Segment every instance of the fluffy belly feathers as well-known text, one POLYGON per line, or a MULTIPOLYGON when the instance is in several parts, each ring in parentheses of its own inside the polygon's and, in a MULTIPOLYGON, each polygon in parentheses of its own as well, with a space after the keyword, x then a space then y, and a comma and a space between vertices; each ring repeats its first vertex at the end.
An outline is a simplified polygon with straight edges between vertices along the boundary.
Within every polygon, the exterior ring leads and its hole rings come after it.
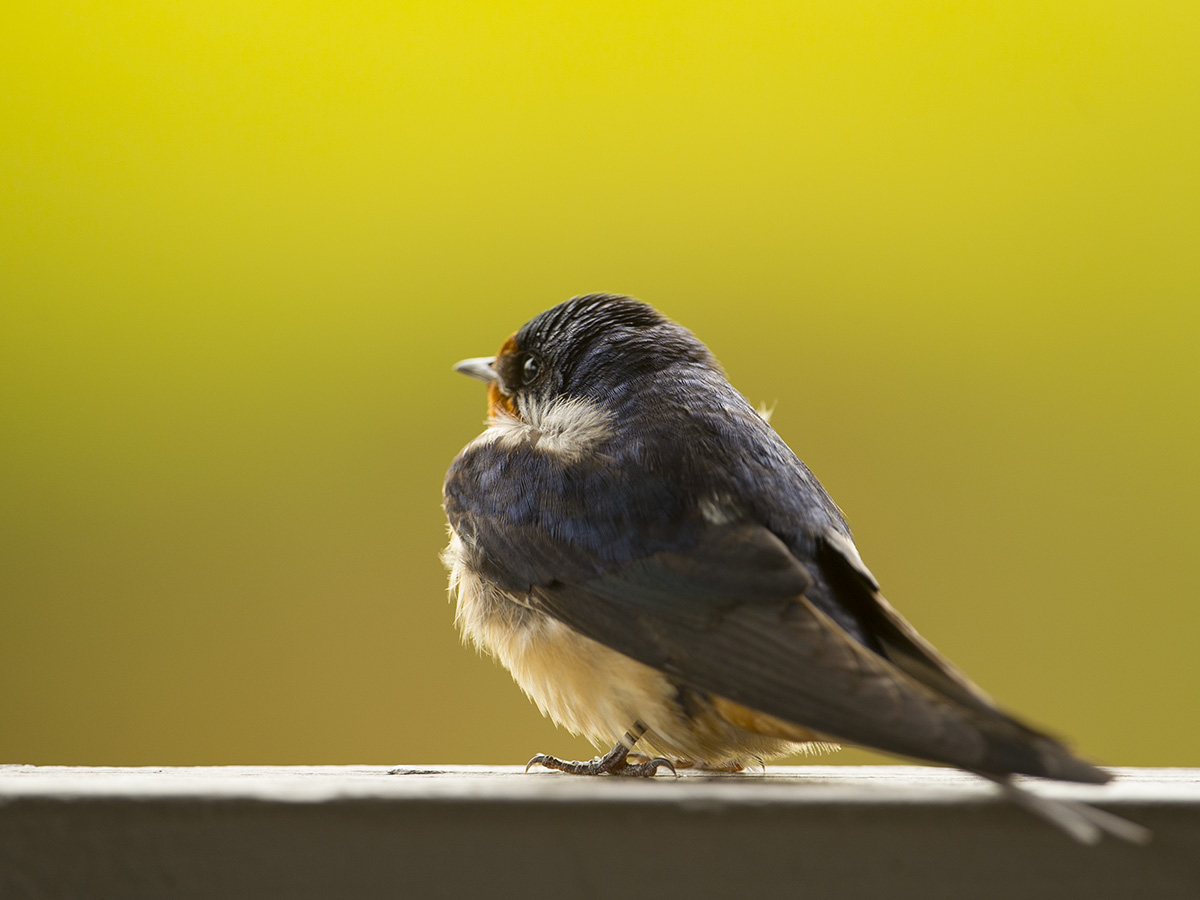
POLYGON ((678 763, 728 767, 801 751, 834 749, 811 732, 720 698, 709 696, 676 684, 664 674, 584 636, 486 581, 471 567, 461 539, 453 533, 443 558, 450 571, 450 592, 456 606, 456 623, 465 639, 499 660, 543 713, 559 725, 605 749, 622 740, 638 721, 648 729, 637 745, 638 752, 665 756, 678 763))

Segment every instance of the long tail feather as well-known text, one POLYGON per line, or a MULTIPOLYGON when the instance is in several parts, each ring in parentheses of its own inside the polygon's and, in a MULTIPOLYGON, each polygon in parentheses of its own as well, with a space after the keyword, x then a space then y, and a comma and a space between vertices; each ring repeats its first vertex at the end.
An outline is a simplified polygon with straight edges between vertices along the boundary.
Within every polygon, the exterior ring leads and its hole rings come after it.
POLYGON ((1105 834, 1142 846, 1150 841, 1152 833, 1148 828, 1114 814, 1079 801, 1048 798, 1019 786, 1008 776, 998 776, 977 772, 981 776, 999 785, 1008 799, 1015 804, 1047 821, 1081 843, 1091 845, 1098 843, 1105 834))

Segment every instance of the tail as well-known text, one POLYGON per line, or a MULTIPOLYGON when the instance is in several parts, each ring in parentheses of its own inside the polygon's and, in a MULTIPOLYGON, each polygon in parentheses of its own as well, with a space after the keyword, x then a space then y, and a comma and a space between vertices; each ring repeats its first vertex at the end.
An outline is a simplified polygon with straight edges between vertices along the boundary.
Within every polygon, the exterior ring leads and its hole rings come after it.
POLYGON ((968 717, 984 741, 984 748, 978 763, 963 767, 982 773, 991 778, 1013 774, 1027 775, 1058 780, 1092 784, 1105 784, 1112 780, 1111 774, 1078 757, 1060 741, 1019 721, 996 707, 968 711, 968 717))
MULTIPOLYGON (((1058 828, 1080 843, 1094 846, 1106 834, 1134 844, 1143 845, 1150 841, 1152 833, 1148 828, 1103 810, 1078 801, 1054 799, 1037 794, 1016 784, 1010 776, 999 776, 976 770, 976 774, 999 785, 1007 799, 1058 828)), ((1107 782, 1112 776, 1102 772, 1107 782)))

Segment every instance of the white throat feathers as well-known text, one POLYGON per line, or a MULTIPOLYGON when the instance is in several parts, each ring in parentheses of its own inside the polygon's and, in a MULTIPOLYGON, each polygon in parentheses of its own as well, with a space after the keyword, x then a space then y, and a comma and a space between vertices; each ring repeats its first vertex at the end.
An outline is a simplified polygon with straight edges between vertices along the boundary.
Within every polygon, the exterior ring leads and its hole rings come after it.
POLYGON ((611 433, 611 416, 595 403, 578 397, 565 397, 546 402, 531 398, 518 398, 519 416, 513 416, 502 410, 497 410, 488 421, 488 427, 475 442, 496 443, 502 446, 513 446, 527 443, 542 452, 574 460, 588 454, 611 433))

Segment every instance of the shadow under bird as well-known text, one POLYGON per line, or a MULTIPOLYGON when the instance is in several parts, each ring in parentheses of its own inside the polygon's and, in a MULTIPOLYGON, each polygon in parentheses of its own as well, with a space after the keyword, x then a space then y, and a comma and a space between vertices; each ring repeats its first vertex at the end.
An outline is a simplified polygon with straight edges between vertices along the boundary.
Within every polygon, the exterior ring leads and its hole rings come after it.
POLYGON ((1112 778, 1055 740, 1009 715, 936 650, 883 598, 839 509, 807 468, 747 400, 731 386, 713 355, 691 332, 632 297, 596 294, 574 298, 535 317, 505 342, 496 357, 463 360, 455 370, 488 383, 488 427, 453 460, 443 490, 452 537, 445 553, 458 624, 467 639, 500 660, 531 699, 556 723, 612 751, 586 763, 538 755, 529 763, 578 774, 648 774, 682 765, 734 770, 754 761, 845 742, 961 768, 998 782, 1012 799, 1049 819, 1080 840, 1094 842, 1104 830, 1133 841, 1146 838, 1145 829, 1096 808, 1039 796, 1012 783, 1015 774, 1099 784, 1112 778))

